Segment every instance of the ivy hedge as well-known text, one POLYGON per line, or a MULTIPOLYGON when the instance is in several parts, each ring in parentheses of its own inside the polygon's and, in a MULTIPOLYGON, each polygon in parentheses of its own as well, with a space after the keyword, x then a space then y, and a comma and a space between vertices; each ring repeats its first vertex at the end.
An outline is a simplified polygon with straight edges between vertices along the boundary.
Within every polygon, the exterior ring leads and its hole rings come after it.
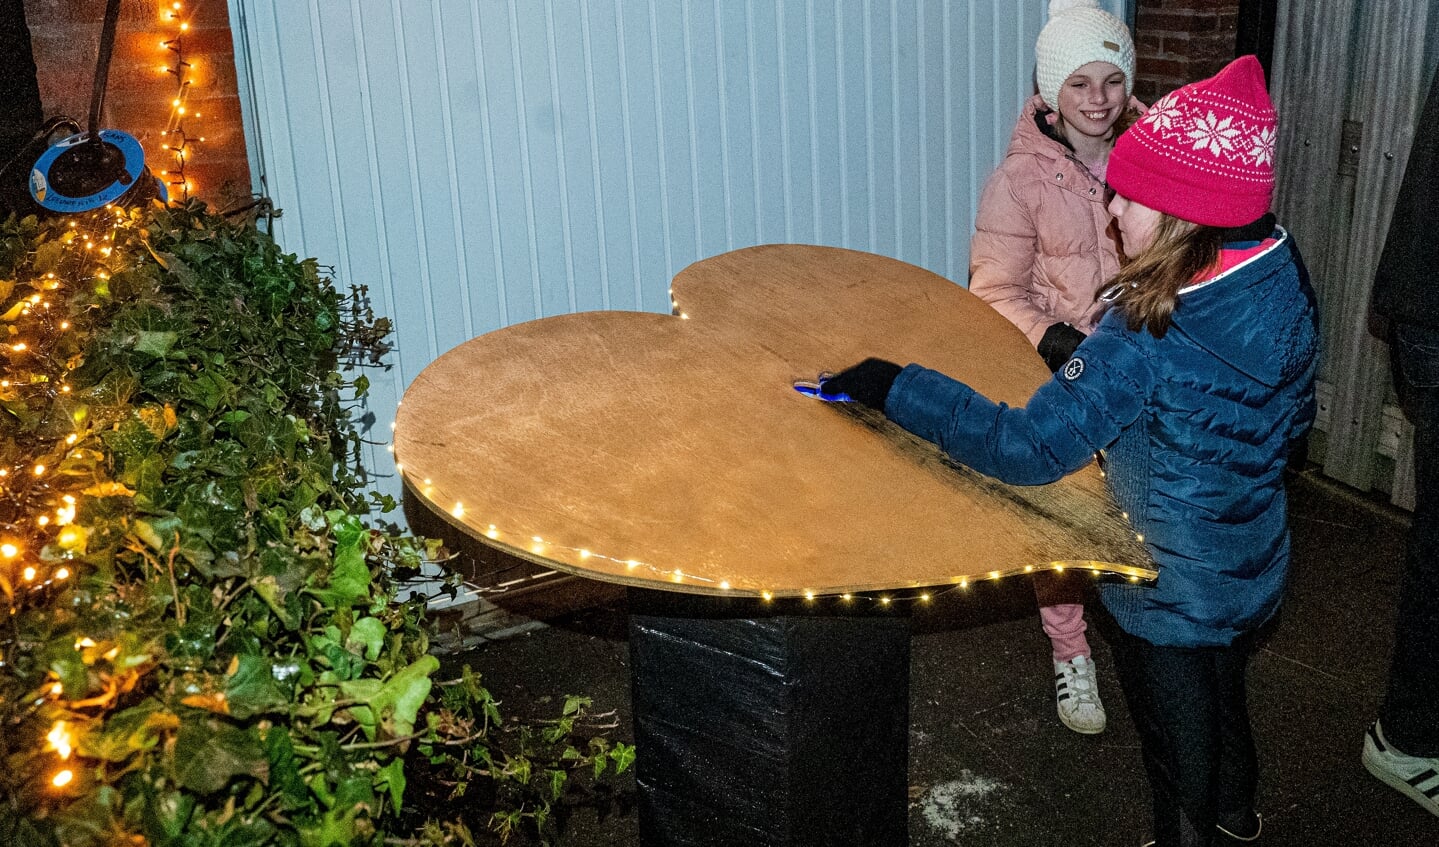
POLYGON ((181 206, 102 210, 79 218, 11 218, 0 227, 0 754, 0 843, 20 845, 226 847, 473 844, 518 834, 550 844, 566 789, 627 769, 634 751, 586 728, 587 699, 570 697, 553 720, 513 725, 471 669, 440 681, 425 624, 426 599, 405 588, 422 563, 444 555, 435 542, 400 534, 382 518, 395 502, 368 492, 351 408, 368 387, 353 365, 381 362, 390 326, 369 310, 363 289, 341 293, 314 262, 285 254, 253 222, 228 220, 194 200, 181 206), (406 805, 406 787, 417 771, 466 804, 484 801, 483 823, 406 805))

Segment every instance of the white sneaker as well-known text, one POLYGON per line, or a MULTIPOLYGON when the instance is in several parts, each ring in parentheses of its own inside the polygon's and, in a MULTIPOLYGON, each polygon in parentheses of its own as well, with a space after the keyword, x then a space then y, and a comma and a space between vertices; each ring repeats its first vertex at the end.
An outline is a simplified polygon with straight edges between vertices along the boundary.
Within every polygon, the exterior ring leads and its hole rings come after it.
POLYGON ((1106 725, 1106 714, 1099 697, 1097 680, 1093 664, 1090 657, 1080 655, 1067 661, 1054 661, 1057 711, 1060 721, 1073 731, 1083 734, 1097 734, 1102 732, 1106 725))
POLYGON ((1362 761, 1367 770, 1378 779, 1413 800, 1432 814, 1439 816, 1439 758, 1425 758, 1406 755, 1389 745, 1377 719, 1366 733, 1363 747, 1362 761))

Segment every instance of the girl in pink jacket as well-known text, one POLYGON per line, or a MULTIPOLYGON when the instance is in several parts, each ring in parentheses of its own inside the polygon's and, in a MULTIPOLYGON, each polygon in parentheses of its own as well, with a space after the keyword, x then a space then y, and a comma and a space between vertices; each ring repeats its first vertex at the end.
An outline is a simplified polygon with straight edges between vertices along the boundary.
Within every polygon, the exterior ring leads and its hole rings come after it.
MULTIPOLYGON (((1039 91, 1023 108, 1005 157, 982 191, 972 243, 969 288, 1023 331, 1052 370, 1059 368, 1098 321, 1102 308, 1095 294, 1119 270, 1118 245, 1111 234, 1105 171, 1114 140, 1144 109, 1132 96, 1135 50, 1126 24, 1098 7, 1098 0, 1050 0, 1050 18, 1036 41, 1036 79, 1039 91)), ((1107 724, 1087 640, 1080 584, 1059 574, 1044 572, 1033 577, 1043 626, 1052 643, 1058 717, 1068 728, 1083 734, 1101 733, 1107 724)))

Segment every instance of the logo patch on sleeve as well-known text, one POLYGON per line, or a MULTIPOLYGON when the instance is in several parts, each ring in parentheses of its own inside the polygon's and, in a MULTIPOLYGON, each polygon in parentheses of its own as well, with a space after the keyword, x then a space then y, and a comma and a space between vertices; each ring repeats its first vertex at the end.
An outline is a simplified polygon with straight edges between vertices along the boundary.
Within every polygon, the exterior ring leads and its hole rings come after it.
POLYGON ((1071 381, 1076 379, 1084 372, 1085 364, 1081 358, 1077 357, 1073 357, 1061 368, 1061 373, 1064 378, 1071 381))

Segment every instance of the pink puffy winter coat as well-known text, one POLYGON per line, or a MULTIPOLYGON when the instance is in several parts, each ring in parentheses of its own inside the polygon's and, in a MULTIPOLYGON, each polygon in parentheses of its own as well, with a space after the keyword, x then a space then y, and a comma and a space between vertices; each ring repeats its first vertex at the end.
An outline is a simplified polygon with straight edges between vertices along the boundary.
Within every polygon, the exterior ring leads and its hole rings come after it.
MULTIPOLYGON (((1086 334, 1092 331, 1103 310, 1094 295, 1119 269, 1118 246, 1109 232, 1106 185, 1092 175, 1065 145, 1043 133, 1036 122, 1036 113, 1046 108, 1037 94, 1027 102, 1016 125, 1004 160, 987 182, 980 199, 971 251, 969 288, 1022 330, 1036 347, 1051 324, 1067 322, 1086 334)), ((1143 105, 1131 97, 1130 106, 1143 112, 1143 105)))

